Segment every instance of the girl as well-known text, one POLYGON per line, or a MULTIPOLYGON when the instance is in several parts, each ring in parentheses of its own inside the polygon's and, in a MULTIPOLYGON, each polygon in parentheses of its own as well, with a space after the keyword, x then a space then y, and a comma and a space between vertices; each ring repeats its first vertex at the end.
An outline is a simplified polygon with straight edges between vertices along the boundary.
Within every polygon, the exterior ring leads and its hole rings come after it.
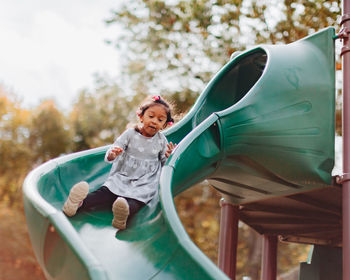
POLYGON ((140 208, 149 202, 157 193, 161 168, 174 149, 173 143, 168 143, 166 138, 160 131, 168 125, 172 125, 173 121, 169 104, 159 96, 146 99, 137 112, 140 122, 136 127, 127 129, 123 134, 119 136, 115 142, 107 151, 105 155, 105 162, 112 163, 112 167, 108 177, 103 186, 93 192, 88 194, 89 186, 87 182, 79 182, 73 186, 63 207, 63 212, 68 216, 72 216, 78 212, 109 207, 111 208, 114 216, 112 223, 113 226, 119 229, 125 229, 128 218, 135 214, 140 208))

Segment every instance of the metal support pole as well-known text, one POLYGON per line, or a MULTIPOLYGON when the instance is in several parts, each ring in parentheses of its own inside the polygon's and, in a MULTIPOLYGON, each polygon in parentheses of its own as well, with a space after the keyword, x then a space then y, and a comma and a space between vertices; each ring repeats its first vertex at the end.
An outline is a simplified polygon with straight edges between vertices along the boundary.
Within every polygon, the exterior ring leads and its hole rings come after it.
POLYGON ((236 261, 238 238, 238 231, 239 211, 238 207, 228 202, 224 199, 221 199, 220 203, 221 209, 220 231, 219 242, 218 266, 230 279, 235 280, 236 270, 236 261))
POLYGON ((262 266, 261 279, 264 280, 276 280, 277 274, 277 236, 267 235, 263 235, 263 245, 262 262, 262 266))
POLYGON ((348 265, 350 262, 350 183, 349 179, 350 167, 350 117, 350 78, 350 43, 349 39, 350 27, 350 0, 343 0, 343 13, 341 25, 343 25, 342 32, 343 46, 341 52, 343 63, 343 129, 343 174, 345 179, 342 185, 342 193, 343 201, 342 199, 343 233, 343 279, 346 280, 350 279, 350 266, 348 265))

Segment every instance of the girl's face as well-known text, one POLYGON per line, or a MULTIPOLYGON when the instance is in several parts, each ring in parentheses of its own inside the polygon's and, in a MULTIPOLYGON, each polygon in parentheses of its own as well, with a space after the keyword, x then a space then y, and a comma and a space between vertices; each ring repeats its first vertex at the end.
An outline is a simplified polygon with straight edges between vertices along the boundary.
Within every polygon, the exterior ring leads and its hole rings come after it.
POLYGON ((144 136, 148 137, 152 137, 161 129, 165 128, 167 119, 167 114, 166 110, 163 105, 159 104, 157 104, 148 108, 140 118, 140 120, 143 125, 141 129, 141 134, 144 136))

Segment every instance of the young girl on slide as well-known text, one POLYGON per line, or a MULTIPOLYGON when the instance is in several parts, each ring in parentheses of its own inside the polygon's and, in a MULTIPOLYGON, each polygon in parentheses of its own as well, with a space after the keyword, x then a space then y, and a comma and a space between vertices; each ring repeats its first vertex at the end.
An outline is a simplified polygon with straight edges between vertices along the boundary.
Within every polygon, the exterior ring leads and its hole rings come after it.
POLYGON ((140 208, 149 202, 157 193, 161 169, 172 152, 174 148, 173 142, 168 143, 167 138, 159 131, 173 123, 170 106, 166 100, 159 96, 146 99, 137 112, 139 118, 140 124, 134 128, 130 128, 120 135, 114 143, 107 151, 105 155, 105 161, 112 164, 108 178, 100 188, 93 192, 89 193, 89 185, 85 182, 79 182, 73 186, 63 207, 63 212, 68 216, 74 216, 77 212, 95 210, 105 208, 112 209, 114 217, 111 224, 118 229, 125 229, 128 218, 135 214, 140 208))

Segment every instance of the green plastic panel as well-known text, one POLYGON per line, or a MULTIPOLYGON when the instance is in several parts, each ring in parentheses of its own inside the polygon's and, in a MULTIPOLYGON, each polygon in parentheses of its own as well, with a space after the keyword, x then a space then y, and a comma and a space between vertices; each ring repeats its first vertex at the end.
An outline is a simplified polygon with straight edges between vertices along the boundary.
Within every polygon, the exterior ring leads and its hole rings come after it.
POLYGON ((23 187, 26 218, 35 254, 48 279, 228 279, 195 245, 185 231, 176 212, 173 197, 197 182, 206 179, 217 189, 238 204, 255 200, 305 191, 330 184, 334 155, 334 54, 333 29, 329 28, 302 40, 286 46, 261 46, 239 54, 219 71, 200 96, 190 111, 178 124, 165 132, 169 140, 179 144, 162 171, 158 197, 142 210, 131 220, 127 229, 117 233, 111 225, 112 213, 107 211, 80 214, 69 219, 60 211, 73 184, 84 179, 90 184, 91 191, 99 187, 105 180, 110 168, 103 160, 106 147, 69 155, 48 162, 32 171, 27 177, 23 187))
POLYGON ((300 264, 299 280, 330 280, 328 279, 337 280, 342 280, 342 248, 332 247, 326 246, 314 245, 311 251, 311 258, 306 262, 300 264))
MULTIPOLYGON (((291 194, 329 186, 332 182, 331 172, 334 164, 335 82, 333 27, 329 28, 290 45, 260 46, 237 56, 225 66, 211 82, 205 91, 208 97, 202 104, 211 104, 221 110, 204 119, 196 129, 186 136, 169 162, 175 170, 168 182, 166 188, 172 188, 174 195, 190 186, 195 182, 206 178, 217 189, 237 204, 254 201, 271 197, 291 194), (230 104, 231 99, 234 103, 231 107, 223 108, 222 103, 230 104), (212 93, 220 97, 220 102, 212 98, 212 93), (247 73, 252 73, 252 77, 246 78, 247 73)), ((203 115, 207 115, 206 110, 201 110, 196 116, 197 121, 203 115)))
MULTIPOLYGON (((258 53, 262 51, 268 56, 263 74, 257 83, 253 86, 242 100, 226 110, 218 113, 220 122, 226 157, 224 165, 228 165, 230 169, 236 169, 237 174, 253 168, 257 177, 264 177, 277 186, 284 185, 289 188, 281 187, 280 193, 294 193, 293 189, 310 189, 331 184, 331 173, 334 163, 335 83, 333 28, 330 28, 287 46, 267 46, 251 51, 258 53)), ((259 189, 262 182, 258 178, 255 183, 251 176, 247 175, 237 182, 259 189)), ((229 179, 235 181, 237 176, 233 170, 229 179)), ((275 191, 264 190, 274 195, 275 191)))

